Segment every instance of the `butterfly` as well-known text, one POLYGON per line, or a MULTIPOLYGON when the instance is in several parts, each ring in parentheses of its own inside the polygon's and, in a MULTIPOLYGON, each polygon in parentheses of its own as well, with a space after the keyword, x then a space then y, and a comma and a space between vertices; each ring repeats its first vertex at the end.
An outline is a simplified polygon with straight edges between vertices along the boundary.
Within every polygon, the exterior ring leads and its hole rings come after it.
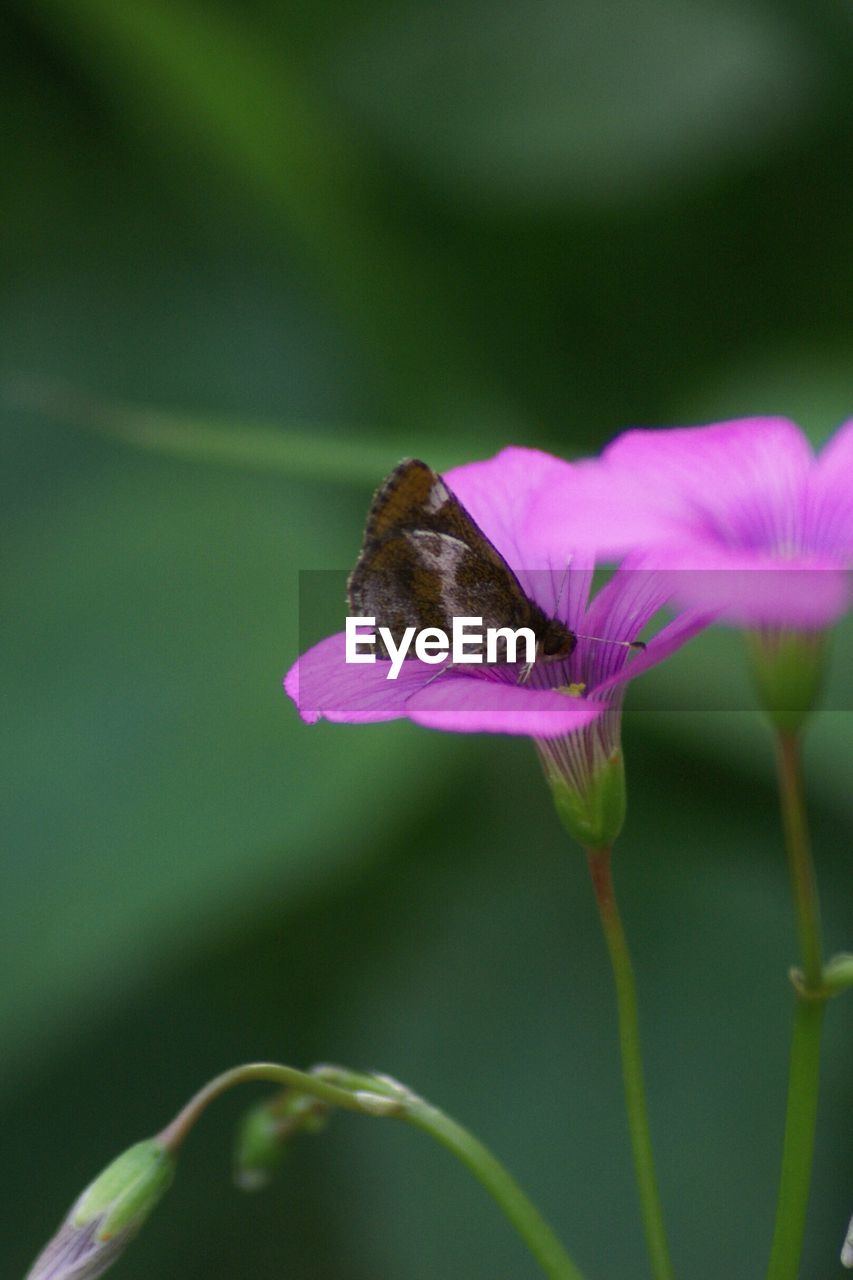
MULTIPOLYGON (((351 613, 373 617, 399 643, 407 627, 438 628, 449 634, 454 617, 481 617, 484 628, 530 628, 536 638, 536 657, 549 662, 569 657, 577 645, 577 635, 556 618, 550 617, 526 594, 514 572, 438 474, 422 461, 406 458, 389 475, 374 495, 367 519, 362 548, 348 582, 348 599, 351 613)), ((529 665, 521 673, 522 682, 529 674, 529 665)))

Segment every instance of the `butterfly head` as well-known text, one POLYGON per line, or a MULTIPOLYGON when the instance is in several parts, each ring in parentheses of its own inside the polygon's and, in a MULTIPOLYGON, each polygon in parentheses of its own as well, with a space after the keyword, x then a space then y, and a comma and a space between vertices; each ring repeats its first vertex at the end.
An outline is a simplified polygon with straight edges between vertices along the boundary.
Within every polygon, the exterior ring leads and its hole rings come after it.
POLYGON ((546 661, 555 661, 567 658, 574 652, 577 644, 577 635, 556 619, 551 619, 546 624, 539 637, 538 653, 541 658, 546 661))

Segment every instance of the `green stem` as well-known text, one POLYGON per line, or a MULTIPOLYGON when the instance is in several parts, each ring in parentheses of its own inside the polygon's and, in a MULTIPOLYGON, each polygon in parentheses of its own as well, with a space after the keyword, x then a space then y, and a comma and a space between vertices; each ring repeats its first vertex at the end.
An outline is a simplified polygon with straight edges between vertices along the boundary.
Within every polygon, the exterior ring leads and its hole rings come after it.
POLYGON ((271 1063, 250 1063, 233 1068, 212 1079, 189 1101, 158 1136, 158 1140, 163 1147, 176 1153, 205 1110, 213 1101, 232 1088, 244 1083, 263 1081, 272 1083, 307 1094, 331 1105, 363 1112, 367 1110, 362 1099, 351 1089, 337 1085, 324 1078, 279 1064, 271 1063))
POLYGON ((611 865, 611 848, 587 849, 587 857, 601 922, 610 957, 616 988, 622 1068, 626 1108, 643 1221, 652 1271, 655 1280, 671 1280, 674 1274, 668 1248, 655 1170, 644 1085, 636 991, 631 959, 615 896, 611 865))
POLYGON ((798 928, 801 964, 806 987, 817 993, 822 987, 822 943, 819 901, 808 831, 800 752, 800 741, 797 733, 779 730, 776 736, 777 768, 786 847, 798 928))
POLYGON ((797 1280, 802 1251, 813 1160, 818 1097, 822 1022, 828 992, 824 986, 820 916, 815 874, 810 850, 802 776, 798 733, 779 730, 776 737, 778 778, 787 853, 798 928, 801 968, 795 987, 796 1007, 790 1057, 785 1133, 775 1227, 767 1280, 797 1280))
POLYGON ((367 1114, 398 1117, 433 1137, 461 1161, 483 1185, 526 1244, 549 1280, 584 1280, 584 1276, 568 1256, 554 1232, 508 1172, 482 1143, 456 1122, 400 1084, 385 1077, 351 1072, 342 1068, 321 1066, 308 1073, 270 1062, 241 1065, 216 1077, 201 1089, 158 1136, 160 1144, 175 1153, 208 1105, 232 1087, 252 1081, 268 1081, 311 1096, 332 1105, 367 1114))
POLYGON ((539 1263, 545 1275, 554 1280, 583 1280, 582 1274, 566 1253, 562 1245, 543 1217, 504 1167, 482 1143, 456 1122, 427 1103, 419 1102, 408 1110, 403 1118, 438 1141, 468 1168, 492 1197, 539 1263))
MULTIPOLYGON (((552 1229, 509 1173, 488 1148, 462 1126, 434 1106, 392 1082, 389 1086, 389 1096, 404 1099, 399 1118, 433 1137, 465 1165, 487 1191, 523 1240, 549 1280, 584 1280, 583 1274, 570 1258, 552 1229)), ((324 1068, 323 1078, 347 1084, 354 1088, 380 1090, 383 1079, 324 1068)))

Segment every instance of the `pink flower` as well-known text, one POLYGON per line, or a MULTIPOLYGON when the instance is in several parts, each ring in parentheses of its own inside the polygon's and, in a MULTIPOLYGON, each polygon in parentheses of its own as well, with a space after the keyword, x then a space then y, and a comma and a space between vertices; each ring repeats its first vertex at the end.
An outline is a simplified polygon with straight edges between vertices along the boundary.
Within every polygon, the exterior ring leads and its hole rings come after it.
POLYGON ((552 740, 601 720, 601 729, 613 714, 618 742, 618 710, 625 681, 665 659, 705 624, 695 613, 681 616, 658 632, 640 655, 622 645, 588 640, 584 636, 597 636, 606 641, 632 641, 666 602, 671 590, 660 574, 624 566, 590 603, 589 596, 594 565, 592 555, 567 555, 567 542, 559 516, 543 524, 542 511, 546 497, 563 479, 565 463, 535 450, 508 448, 492 459, 455 468, 444 476, 446 483, 514 571, 525 593, 551 617, 557 617, 581 637, 570 658, 536 662, 527 681, 519 684, 517 667, 474 666, 437 672, 438 668, 407 657, 396 680, 387 680, 389 661, 380 659, 374 665, 351 665, 344 662, 344 633, 329 636, 303 655, 288 673, 284 687, 306 721, 368 722, 406 717, 424 726, 461 732, 502 732, 552 740))
POLYGON ((673 572, 672 591, 682 603, 717 613, 727 620, 751 626, 815 629, 831 624, 850 603, 849 569, 853 563, 853 420, 846 423, 816 457, 800 428, 784 418, 751 418, 702 427, 627 431, 605 449, 600 459, 563 465, 562 477, 554 477, 542 506, 543 525, 561 524, 567 542, 579 550, 618 555, 630 549, 644 549, 645 563, 673 572))

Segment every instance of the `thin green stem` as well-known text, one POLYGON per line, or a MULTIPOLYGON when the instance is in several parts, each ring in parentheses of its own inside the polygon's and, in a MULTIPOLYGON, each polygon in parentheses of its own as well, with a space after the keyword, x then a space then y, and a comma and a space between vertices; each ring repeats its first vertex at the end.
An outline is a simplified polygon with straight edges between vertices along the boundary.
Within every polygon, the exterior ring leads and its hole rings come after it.
POLYGON ((499 1206, 507 1220, 512 1224, 540 1265, 544 1274, 554 1280, 583 1280, 582 1273, 568 1256, 559 1240, 543 1217, 504 1167, 482 1143, 451 1118, 424 1102, 419 1102, 407 1110, 403 1118, 437 1140, 469 1169, 499 1206))
POLYGON ((269 1082, 313 1096, 331 1105, 362 1112, 367 1110, 362 1099, 351 1089, 342 1087, 316 1075, 275 1063, 250 1063, 233 1068, 212 1079, 197 1092, 158 1136, 160 1144, 174 1153, 178 1150, 207 1107, 216 1099, 232 1088, 245 1083, 261 1081, 269 1082))
POLYGON ((817 992, 821 989, 823 963, 820 912, 816 877, 810 848, 801 764, 800 741, 797 733, 779 730, 776 736, 777 770, 786 847, 799 936, 800 960, 806 988, 817 992))
POLYGON ((636 990, 630 954, 615 896, 611 864, 611 848, 605 847, 586 851, 601 922, 610 957, 616 989, 622 1069, 626 1108, 642 1215, 652 1272, 656 1280, 672 1280, 674 1275, 667 1242, 654 1162, 644 1085, 636 990))
POLYGON ((775 1227, 767 1280, 797 1280, 802 1252, 813 1160, 818 1099, 822 1021, 828 992, 824 985, 819 901, 809 841, 798 734, 778 729, 776 739, 778 779, 787 853, 798 929, 801 971, 795 986, 796 1007, 790 1056, 786 1122, 775 1227))
POLYGON ((773 1242, 767 1275, 769 1280, 797 1280, 802 1251, 812 1169, 818 1096, 821 1036, 824 1007, 823 1000, 808 1000, 797 996, 790 1056, 788 1094, 783 1154, 773 1242))
POLYGON ((318 1099, 329 1104, 375 1116, 390 1116, 402 1119, 436 1139, 468 1168, 486 1189, 529 1248, 549 1280, 585 1280, 541 1214, 502 1165, 483 1144, 459 1124, 403 1086, 386 1077, 362 1074, 331 1066, 316 1067, 308 1073, 275 1063, 252 1063, 225 1072, 204 1086, 157 1137, 162 1146, 175 1153, 208 1105, 232 1087, 252 1081, 267 1081, 318 1099))
MULTIPOLYGON (((570 1258, 556 1235, 537 1209, 505 1168, 487 1147, 462 1126, 438 1109, 402 1087, 390 1082, 388 1096, 405 1099, 399 1118, 433 1137, 465 1165, 487 1191, 523 1240, 549 1280, 584 1280, 583 1274, 570 1258)), ((367 1077, 325 1069, 322 1076, 355 1087, 379 1090, 382 1086, 382 1078, 367 1077)))

